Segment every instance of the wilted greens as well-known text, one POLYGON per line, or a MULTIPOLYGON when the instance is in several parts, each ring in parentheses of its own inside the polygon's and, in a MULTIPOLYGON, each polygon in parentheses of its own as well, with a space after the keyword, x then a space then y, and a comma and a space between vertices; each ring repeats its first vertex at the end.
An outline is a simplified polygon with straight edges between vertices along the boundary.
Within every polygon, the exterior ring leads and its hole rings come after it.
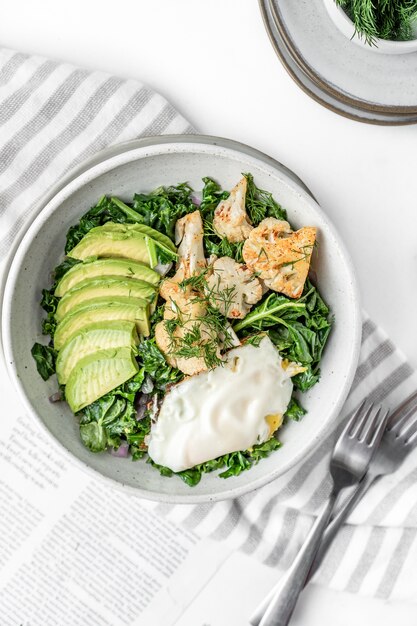
POLYGON ((143 444, 144 435, 148 434, 144 424, 136 419, 135 397, 143 385, 144 373, 143 367, 134 377, 83 409, 80 415, 80 433, 83 444, 93 452, 100 452, 110 447, 118 449, 123 440, 134 444, 139 450, 143 444))
POLYGON ((31 349, 31 353, 36 363, 37 369, 42 378, 46 381, 51 376, 55 373, 55 368, 57 352, 50 346, 46 346, 38 343, 35 343, 31 349))
MULTIPOLYGON (((155 325, 162 319, 164 303, 161 299, 151 318, 151 336, 142 339, 137 349, 138 373, 131 379, 86 407, 79 413, 80 435, 85 446, 93 452, 101 452, 107 449, 116 453, 121 450, 135 460, 146 455, 146 438, 149 434, 154 413, 170 385, 180 382, 185 377, 182 372, 169 364, 157 345, 154 336, 155 325)), ((293 377, 294 386, 300 393, 308 390, 319 380, 321 356, 330 332, 332 320, 329 310, 315 286, 307 279, 302 296, 298 300, 273 292, 267 293, 245 318, 236 322, 233 327, 239 338, 257 346, 266 332, 279 350, 282 357, 302 365, 305 370, 293 377)), ((148 194, 135 194, 131 202, 127 203, 117 198, 104 196, 67 233, 65 252, 69 252, 91 229, 109 222, 146 224, 174 240, 175 224, 178 218, 199 208, 203 218, 205 255, 229 256, 241 263, 243 242, 231 243, 217 235, 213 228, 213 216, 218 203, 229 196, 213 179, 205 177, 200 201, 187 183, 166 187, 161 187, 148 194)), ((178 474, 189 486, 197 485, 204 473, 221 470, 219 476, 223 478, 238 475, 281 446, 275 435, 267 441, 253 446, 250 450, 234 452, 209 461, 178 474)), ((54 294, 57 283, 67 271, 80 261, 65 256, 63 262, 53 271, 51 288, 42 290, 41 306, 47 314, 42 325, 43 333, 51 337, 49 345, 35 344, 31 350, 40 374, 45 381, 54 373, 57 353, 52 344, 56 326, 55 314, 59 299, 54 294)), ((255 227, 268 216, 287 220, 286 212, 269 193, 256 187, 251 174, 245 174, 247 180, 246 209, 250 220, 255 227)), ((300 420, 305 413, 297 396, 292 397, 283 420, 300 420)), ((223 333, 226 318, 217 319, 219 312, 208 299, 206 303, 207 312, 205 323, 210 324, 210 316, 223 333)), ((148 462, 155 466, 165 477, 174 473, 167 468, 158 466, 148 457, 148 462)), ((191 287, 205 293, 204 286, 192 283, 191 287)), ((204 281, 204 274, 188 280, 204 281)))
POLYGON ((303 391, 308 391, 319 379, 320 372, 319 365, 323 350, 330 332, 332 323, 329 313, 329 309, 311 282, 307 280, 304 287, 303 295, 297 300, 290 299, 283 295, 275 293, 267 294, 261 303, 257 306, 242 320, 234 325, 234 330, 244 336, 250 335, 255 331, 268 331, 269 336, 277 347, 281 355, 306 367, 306 371, 293 377, 294 386, 303 391))

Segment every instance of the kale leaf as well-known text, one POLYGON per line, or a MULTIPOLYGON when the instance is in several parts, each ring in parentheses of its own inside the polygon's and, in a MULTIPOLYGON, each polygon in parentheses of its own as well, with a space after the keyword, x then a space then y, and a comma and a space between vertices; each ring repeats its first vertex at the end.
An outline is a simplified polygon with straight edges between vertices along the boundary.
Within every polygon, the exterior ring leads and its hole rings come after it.
POLYGON ((197 207, 194 202, 192 194, 193 190, 187 183, 182 183, 175 186, 164 187, 160 187, 149 194, 135 194, 133 200, 133 209, 138 213, 141 218, 141 222, 150 226, 174 240, 174 233, 176 220, 188 213, 195 211, 197 207))
MULTIPOLYGON (((204 243, 207 254, 209 255, 213 254, 219 257, 228 256, 240 263, 244 262, 242 254, 243 242, 229 242, 227 238, 222 238, 218 236, 213 227, 214 212, 219 202, 227 198, 230 194, 222 190, 221 187, 212 179, 207 177, 203 178, 204 186, 202 193, 202 200, 200 208, 203 217, 204 231, 204 243)), ((278 219, 286 219, 286 212, 274 199, 272 194, 257 187, 251 174, 244 174, 247 181, 247 188, 245 206, 250 222, 256 227, 265 217, 274 217, 278 219)))
POLYGON ((59 300, 59 298, 54 295, 55 285, 53 285, 51 289, 47 290, 48 289, 42 289, 42 298, 40 304, 43 309, 47 312, 47 316, 42 322, 42 333, 45 335, 49 335, 53 338, 55 331, 57 323, 55 319, 55 314, 56 310, 59 300))
POLYGON ((135 399, 143 383, 145 373, 143 367, 134 377, 97 400, 83 409, 80 413, 80 433, 83 444, 93 452, 100 452, 109 447, 118 448, 124 439, 138 447, 140 442, 138 435, 142 435, 141 444, 149 426, 136 419, 135 399))
POLYGON ((239 451, 230 453, 180 472, 176 473, 168 468, 158 465, 148 458, 148 462, 158 469, 162 475, 168 477, 174 475, 179 476, 188 486, 196 486, 200 481, 203 474, 222 469, 224 470, 218 476, 222 478, 228 478, 232 476, 237 476, 244 471, 249 469, 263 458, 269 456, 272 452, 282 445, 274 436, 267 441, 261 444, 254 445, 251 449, 244 451, 239 451))
POLYGON ((74 266, 83 262, 75 258, 69 257, 65 257, 63 262, 55 268, 53 273, 54 283, 54 289, 57 284, 66 273, 74 266))
POLYGON ((306 413, 307 411, 299 404, 298 400, 292 397, 286 411, 284 415, 284 420, 291 419, 295 421, 299 421, 306 413))
POLYGON ((204 186, 202 192, 202 200, 199 208, 203 218, 204 234, 204 244, 207 255, 215 255, 219 257, 226 256, 232 257, 238 262, 243 262, 242 252, 243 242, 233 243, 224 238, 218 236, 213 227, 214 212, 219 202, 225 199, 229 196, 229 192, 223 191, 218 183, 208 177, 203 178, 204 186))
POLYGON ((64 261, 54 269, 53 274, 54 282, 50 289, 42 289, 42 298, 40 304, 43 309, 47 312, 47 318, 42 321, 42 333, 45 335, 49 335, 53 338, 56 328, 57 323, 55 317, 56 310, 59 300, 59 299, 55 294, 56 287, 59 281, 72 267, 81 261, 67 257, 65 257, 64 261))
POLYGON ((176 383, 183 379, 184 375, 181 371, 170 366, 162 353, 157 346, 155 339, 146 339, 139 344, 138 351, 138 360, 145 373, 151 378, 154 385, 155 392, 165 392, 167 385, 176 383))
POLYGON ((73 226, 68 230, 66 238, 65 253, 71 251, 92 228, 100 226, 109 221, 120 223, 124 223, 128 221, 126 215, 119 207, 114 204, 110 198, 103 196, 94 207, 82 216, 79 223, 73 226))
POLYGON ((244 319, 234 325, 235 332, 241 332, 241 336, 251 335, 255 332, 267 331, 271 339, 277 347, 282 357, 299 363, 306 368, 305 372, 298 374, 292 378, 295 386, 302 391, 307 391, 318 381, 320 376, 319 363, 332 326, 332 320, 327 306, 324 302, 315 286, 307 279, 302 297, 296 300, 274 293, 267 294, 258 306, 253 309, 244 319))
POLYGON ((102 225, 109 221, 120 223, 140 223, 151 227, 166 235, 174 240, 175 223, 179 217, 196 210, 196 206, 193 200, 191 187, 186 183, 182 183, 176 186, 161 187, 148 194, 135 194, 132 203, 126 203, 114 198, 103 196, 96 205, 83 215, 78 224, 71 227, 68 231, 65 252, 72 250, 91 229, 102 225))
POLYGON ((55 373, 55 365, 56 361, 57 353, 52 347, 43 345, 36 342, 31 349, 31 353, 36 363, 37 369, 38 372, 45 381, 49 379, 49 377, 55 373))
POLYGON ((247 188, 245 205, 247 213, 252 224, 256 226, 264 219, 268 217, 273 217, 282 220, 287 220, 287 214, 286 212, 273 197, 271 193, 257 187, 254 182, 252 174, 246 173, 244 175, 247 181, 247 188))

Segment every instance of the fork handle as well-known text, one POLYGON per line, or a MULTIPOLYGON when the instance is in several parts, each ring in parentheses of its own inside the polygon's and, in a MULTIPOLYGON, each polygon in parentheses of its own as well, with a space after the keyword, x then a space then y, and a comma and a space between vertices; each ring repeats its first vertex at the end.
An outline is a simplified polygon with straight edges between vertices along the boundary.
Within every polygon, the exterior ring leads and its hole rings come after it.
POLYGON ((354 507, 359 501, 377 478, 377 475, 369 471, 356 487, 353 492, 342 504, 325 530, 313 563, 307 578, 306 583, 307 584, 319 567, 330 545, 338 531, 347 518, 354 507))
MULTIPOLYGON (((378 476, 373 474, 369 471, 362 480, 351 493, 342 504, 325 530, 313 563, 304 585, 307 584, 317 570, 337 532, 348 516, 355 505, 363 496, 378 476)), ((275 585, 264 599, 259 605, 251 618, 251 622, 252 626, 259 626, 263 615, 272 599, 273 596, 277 591, 281 583, 281 580, 277 585, 275 585)))
POLYGON ((281 578, 271 601, 264 614, 257 609, 249 622, 253 626, 286 626, 291 618, 300 593, 303 588, 315 556, 317 551, 322 534, 331 516, 338 493, 333 490, 326 505, 315 521, 303 545, 290 568, 281 578))

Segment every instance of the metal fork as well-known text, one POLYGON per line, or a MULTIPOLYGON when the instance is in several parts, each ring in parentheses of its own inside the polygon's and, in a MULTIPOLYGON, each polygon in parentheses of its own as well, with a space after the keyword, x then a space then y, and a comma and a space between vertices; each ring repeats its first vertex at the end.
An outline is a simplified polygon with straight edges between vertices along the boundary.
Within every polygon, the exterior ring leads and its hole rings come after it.
POLYGON ((335 444, 330 463, 330 472, 333 482, 333 487, 327 503, 315 522, 298 554, 289 570, 281 579, 264 615, 257 610, 251 618, 250 623, 254 626, 286 626, 291 618, 299 595, 305 583, 319 545, 324 530, 329 520, 337 498, 342 490, 347 487, 358 484, 365 474, 382 438, 386 425, 389 413, 381 408, 376 409, 373 404, 368 404, 364 401, 348 422, 335 444))
MULTIPOLYGON (((414 429, 417 429, 417 390, 398 406, 389 418, 385 432, 367 473, 354 490, 341 505, 325 530, 313 564, 307 578, 306 583, 310 580, 320 565, 329 547, 337 532, 355 506, 372 484, 382 476, 392 473, 398 469, 404 459, 417 446, 417 437, 414 433, 414 429)), ((259 623, 263 614, 266 610, 278 586, 277 584, 269 593, 258 607, 256 614, 259 623)))
POLYGON ((374 482, 382 476, 392 473, 397 470, 405 458, 417 446, 417 390, 397 407, 388 420, 386 429, 376 454, 366 474, 350 497, 343 503, 325 530, 320 546, 309 574, 308 580, 314 575, 337 532, 355 506, 374 482))

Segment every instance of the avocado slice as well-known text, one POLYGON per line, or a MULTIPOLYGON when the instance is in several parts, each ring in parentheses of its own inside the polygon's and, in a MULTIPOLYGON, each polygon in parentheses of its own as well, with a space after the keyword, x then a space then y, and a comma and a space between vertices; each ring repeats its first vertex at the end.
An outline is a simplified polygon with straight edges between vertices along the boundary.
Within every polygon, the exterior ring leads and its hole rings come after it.
POLYGON ((65 391, 66 399, 71 409, 75 413, 133 377, 138 372, 138 366, 131 348, 123 347, 100 350, 85 357, 80 360, 70 374, 65 391))
POLYGON ((109 259, 101 259, 90 262, 79 263, 71 268, 62 278, 59 282, 55 290, 55 296, 62 297, 68 291, 83 281, 87 279, 97 278, 101 276, 120 276, 145 281, 153 285, 157 286, 160 280, 160 275, 145 264, 126 259, 118 258, 113 258, 109 259))
POLYGON ((177 259, 177 248, 170 238, 156 230, 144 224, 137 223, 133 224, 123 223, 117 223, 108 221, 101 227, 108 230, 129 232, 127 231, 135 231, 153 239, 157 245, 166 250, 167 253, 173 253, 172 257, 177 259))
POLYGON ((134 322, 140 335, 148 336, 150 331, 149 318, 149 303, 143 299, 139 298, 125 297, 106 298, 97 298, 93 300, 86 301, 77 306, 57 325, 54 336, 54 345, 55 349, 60 350, 69 339, 83 328, 92 323, 114 320, 122 320, 134 322))
POLYGON ((171 250, 175 253, 178 251, 173 241, 167 236, 153 228, 145 224, 139 223, 121 223, 108 221, 101 227, 106 229, 121 230, 134 230, 150 237, 156 241, 162 244, 171 250))
POLYGON ((151 238, 133 230, 126 231, 106 229, 101 226, 90 230, 72 250, 67 255, 80 260, 84 260, 90 257, 105 258, 123 258, 147 264, 152 268, 158 264, 157 248, 154 241, 151 238))
POLYGON ((58 380, 60 384, 66 384, 72 371, 81 359, 99 350, 106 349, 123 347, 134 348, 139 342, 135 324, 134 322, 112 320, 94 323, 87 326, 71 337, 64 345, 59 352, 56 363, 56 372, 58 380))
POLYGON ((116 296, 142 298, 151 304, 156 303, 157 295, 156 288, 147 282, 130 278, 123 278, 102 276, 98 278, 84 280, 69 291, 61 298, 56 309, 55 317, 58 323, 78 305, 88 300, 93 300, 97 298, 104 297, 109 300, 116 296))

